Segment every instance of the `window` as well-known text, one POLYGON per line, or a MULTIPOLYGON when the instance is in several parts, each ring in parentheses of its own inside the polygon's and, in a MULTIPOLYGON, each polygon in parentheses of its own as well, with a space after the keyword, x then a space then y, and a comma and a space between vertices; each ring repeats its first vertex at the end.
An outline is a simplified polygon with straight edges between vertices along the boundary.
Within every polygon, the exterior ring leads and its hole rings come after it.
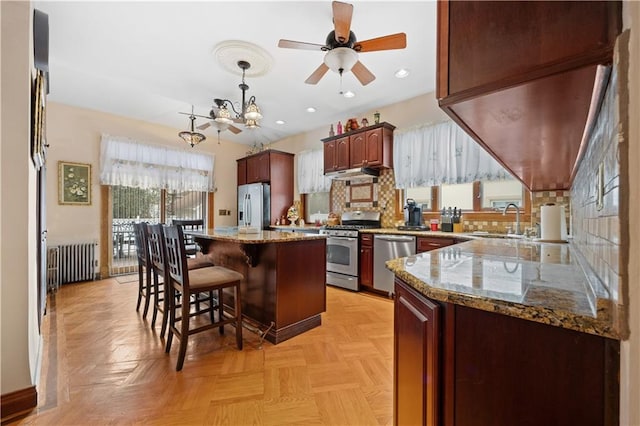
POLYGON ((330 192, 317 192, 315 193, 304 194, 304 201, 305 221, 308 223, 314 223, 318 221, 322 222, 327 220, 330 207, 330 192))
POLYGON ((477 181, 472 183, 456 184, 444 184, 434 187, 425 187, 409 188, 405 190, 400 190, 398 195, 403 206, 407 198, 413 198, 419 204, 423 204, 423 211, 432 211, 436 212, 444 207, 456 207, 468 212, 482 212, 502 210, 508 203, 514 203, 524 209, 526 205, 523 195, 526 191, 521 183, 514 179, 494 181, 477 181))
POLYGON ((463 184, 442 184, 439 191, 440 197, 438 205, 440 209, 451 207, 451 208, 456 207, 463 210, 473 210, 473 183, 467 183, 463 184))
POLYGON ((110 276, 132 273, 137 271, 137 255, 136 251, 133 224, 141 222, 156 223, 170 223, 172 219, 202 219, 206 222, 206 192, 151 189, 136 188, 124 186, 111 186, 112 202, 111 206, 112 224, 111 232, 112 248, 110 276))

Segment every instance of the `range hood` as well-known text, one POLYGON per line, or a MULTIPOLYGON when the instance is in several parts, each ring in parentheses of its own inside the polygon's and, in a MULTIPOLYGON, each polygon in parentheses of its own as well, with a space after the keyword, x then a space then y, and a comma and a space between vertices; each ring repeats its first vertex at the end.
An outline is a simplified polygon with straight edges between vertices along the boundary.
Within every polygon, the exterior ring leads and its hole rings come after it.
POLYGON ((325 176, 332 179, 341 180, 346 180, 361 177, 379 177, 379 170, 377 169, 363 167, 361 168, 355 168, 337 171, 329 172, 325 173, 325 176))

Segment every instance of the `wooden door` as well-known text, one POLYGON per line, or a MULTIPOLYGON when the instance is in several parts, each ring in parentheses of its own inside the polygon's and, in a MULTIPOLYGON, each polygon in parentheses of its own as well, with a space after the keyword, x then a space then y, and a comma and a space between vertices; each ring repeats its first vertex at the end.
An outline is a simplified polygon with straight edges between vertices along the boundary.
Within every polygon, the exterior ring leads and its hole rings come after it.
POLYGON ((336 140, 333 141, 325 142, 323 146, 324 160, 324 173, 335 171, 337 167, 336 148, 336 140))
POLYGON ((349 144, 350 142, 349 137, 345 137, 336 140, 336 163, 337 165, 336 170, 344 170, 350 168, 350 155, 349 144))
POLYGON ((252 156, 247 158, 247 183, 270 182, 270 160, 268 151, 260 154, 252 156))
POLYGON ((237 160, 237 185, 243 185, 247 183, 247 162, 245 158, 237 160))
POLYGON ((364 234, 360 236, 360 245, 361 243, 360 256, 359 275, 360 285, 369 288, 373 288, 373 235, 369 234, 364 234))
POLYGON ((365 135, 364 145, 365 161, 365 166, 370 167, 375 166, 379 166, 383 164, 383 127, 367 131, 365 135))
POLYGON ((395 284, 394 341, 394 425, 423 425, 434 426, 439 424, 440 353, 440 305, 418 296, 407 285, 396 279, 395 284))
POLYGON ((349 142, 350 146, 349 148, 350 152, 350 167, 354 168, 359 167, 365 167, 367 158, 366 154, 365 133, 361 132, 362 133, 351 135, 349 142))

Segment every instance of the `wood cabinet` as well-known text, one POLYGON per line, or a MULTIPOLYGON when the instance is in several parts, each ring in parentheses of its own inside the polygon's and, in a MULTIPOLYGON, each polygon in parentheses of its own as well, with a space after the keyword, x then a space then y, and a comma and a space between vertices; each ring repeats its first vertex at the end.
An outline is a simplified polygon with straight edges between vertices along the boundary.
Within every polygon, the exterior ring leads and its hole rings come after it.
POLYGON ((373 287, 373 234, 360 234, 360 251, 359 274, 359 283, 361 287, 372 289, 373 287))
POLYGON ((343 137, 324 143, 324 171, 327 172, 345 170, 349 168, 349 136, 343 137))
POLYGON ((350 167, 387 167, 391 168, 393 166, 392 147, 392 132, 382 127, 372 129, 350 136, 350 167))
POLYGON ((397 283, 395 287, 394 328, 394 425, 424 425, 435 426, 440 424, 441 395, 439 390, 441 357, 440 342, 440 308, 438 304, 418 296, 405 285, 397 283))
POLYGON ((417 253, 425 252, 452 245, 457 243, 456 239, 450 238, 426 237, 418 237, 416 243, 416 249, 417 253))
POLYGON ((266 150, 259 153, 248 156, 237 160, 238 185, 256 183, 270 183, 270 222, 274 223, 275 219, 287 214, 287 209, 293 205, 293 163, 294 155, 290 153, 274 150, 266 150))
POLYGON ((615 39, 621 29, 621 1, 573 2, 569 1, 493 2, 481 1, 440 1, 438 5, 438 42, 436 92, 441 108, 529 189, 534 191, 570 188, 579 153, 586 142, 595 117, 589 114, 597 112, 600 93, 606 82, 606 72, 602 65, 611 65, 615 39), (592 106, 592 94, 596 101, 592 106))
POLYGON ((242 159, 237 160, 237 185, 242 185, 247 184, 247 162, 246 158, 242 158, 242 159))
POLYGON ((555 424, 560 425, 618 425, 619 387, 619 341, 496 313, 429 299, 396 277, 395 284, 394 351, 394 424, 428 424, 467 426, 555 424))
POLYGON ((269 151, 265 151, 246 158, 246 163, 247 183, 269 182, 271 179, 270 160, 271 156, 269 151))
POLYGON ((323 139, 324 145, 324 172, 329 172, 363 167, 378 168, 393 168, 393 131, 396 127, 388 123, 382 123, 355 130, 341 135, 323 139))

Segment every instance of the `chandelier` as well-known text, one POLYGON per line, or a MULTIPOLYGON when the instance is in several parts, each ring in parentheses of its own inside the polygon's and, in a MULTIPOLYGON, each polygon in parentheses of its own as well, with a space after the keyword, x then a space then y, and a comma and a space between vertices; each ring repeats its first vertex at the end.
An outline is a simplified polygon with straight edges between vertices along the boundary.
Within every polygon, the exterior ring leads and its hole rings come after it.
POLYGON ((255 128, 259 127, 259 120, 263 118, 259 107, 257 106, 255 96, 252 96, 246 101, 246 91, 250 88, 245 82, 245 71, 251 67, 250 63, 241 59, 237 64, 242 71, 242 82, 238 86, 242 92, 242 101, 240 111, 236 110, 232 101, 225 99, 217 98, 213 100, 217 107, 217 111, 211 110, 210 114, 214 121, 223 125, 230 125, 235 122, 244 124, 248 128, 255 128))
POLYGON ((196 117, 194 114, 194 108, 192 105, 192 111, 189 116, 190 124, 190 130, 182 131, 178 133, 178 136, 193 147, 206 139, 206 137, 201 133, 195 132, 194 125, 196 117))

